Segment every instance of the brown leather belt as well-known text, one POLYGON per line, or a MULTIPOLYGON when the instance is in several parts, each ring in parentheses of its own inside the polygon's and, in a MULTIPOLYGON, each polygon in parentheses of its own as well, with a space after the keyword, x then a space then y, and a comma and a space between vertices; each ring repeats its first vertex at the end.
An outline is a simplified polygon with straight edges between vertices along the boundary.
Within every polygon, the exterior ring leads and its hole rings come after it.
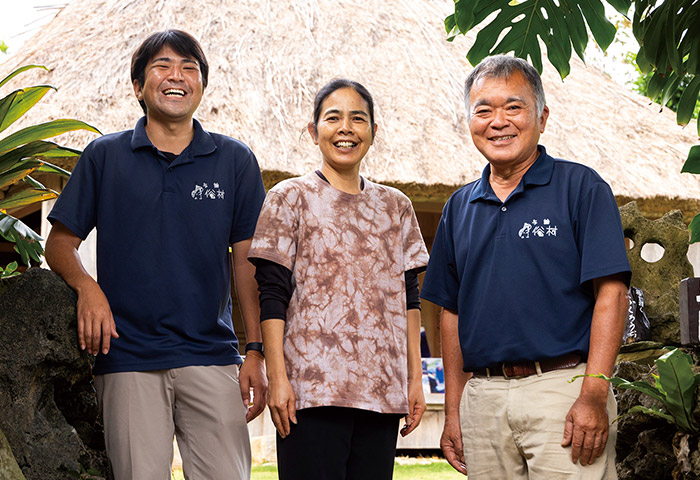
POLYGON ((474 369, 472 373, 478 376, 501 376, 505 378, 521 378, 556 370, 574 367, 581 362, 581 358, 580 354, 570 353, 557 357, 537 361, 505 362, 493 364, 486 368, 474 369))

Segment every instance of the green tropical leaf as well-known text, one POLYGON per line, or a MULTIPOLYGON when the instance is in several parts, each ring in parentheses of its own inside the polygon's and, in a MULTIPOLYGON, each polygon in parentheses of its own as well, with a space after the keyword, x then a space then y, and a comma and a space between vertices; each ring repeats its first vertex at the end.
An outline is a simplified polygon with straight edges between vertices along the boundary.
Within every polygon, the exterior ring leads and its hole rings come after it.
POLYGON ((613 6, 621 15, 627 16, 631 5, 631 0, 606 0, 609 5, 613 6))
POLYGON ((452 17, 456 25, 461 32, 468 32, 474 25, 475 16, 474 14, 474 10, 478 2, 471 0, 456 0, 455 5, 455 13, 452 17))
POLYGON ((0 81, 0 88, 6 84, 10 80, 18 74, 33 68, 40 68, 49 71, 49 69, 42 65, 37 65, 31 64, 33 65, 28 65, 20 67, 15 70, 8 75, 0 81))
POLYGON ((628 410, 629 413, 638 411, 649 415, 656 416, 662 418, 671 424, 675 424, 673 416, 669 415, 658 407, 655 406, 650 408, 639 405, 636 405, 628 410))
POLYGON ((0 132, 4 130, 13 123, 37 103, 51 89, 56 90, 55 87, 47 85, 40 85, 13 92, 12 101, 7 111, 3 113, 0 107, 0 132))
POLYGON ((5 210, 13 208, 16 208, 56 198, 58 194, 52 190, 46 189, 43 190, 39 189, 28 188, 0 201, 0 209, 5 210))
POLYGON ((677 123, 683 125, 687 125, 692 117, 695 106, 699 99, 700 89, 700 76, 696 76, 686 87, 679 101, 677 109, 677 123))
MULTIPOLYGON (((690 238, 689 243, 695 243, 700 242, 700 214, 697 214, 692 220, 689 226, 690 234, 690 238)), ((697 147, 692 147, 695 148, 697 147)))
POLYGON ((47 162, 40 162, 43 164, 36 170, 37 172, 55 174, 64 177, 70 177, 70 172, 62 168, 47 162))
POLYGON ((694 405, 696 386, 695 374, 692 369, 693 362, 689 355, 678 349, 674 349, 655 360, 659 373, 659 380, 666 394, 664 405, 668 411, 674 418, 676 423, 684 432, 698 432, 698 426, 693 422, 692 415, 694 405))
POLYGON ((580 0, 579 5, 596 42, 604 52, 612 42, 616 33, 616 27, 609 21, 605 15, 605 8, 600 0, 580 0))
POLYGON ((681 173, 687 173, 700 174, 700 145, 696 145, 691 148, 689 154, 681 170, 681 173))
POLYGON ((664 396, 653 386, 647 382, 641 381, 636 381, 630 382, 624 379, 617 377, 608 377, 603 374, 598 374, 594 375, 578 375, 573 377, 572 380, 576 379, 576 378, 589 376, 595 378, 600 378, 606 380, 611 383, 616 387, 620 389, 628 389, 637 391, 648 395, 660 401, 664 402, 664 396))
POLYGON ((43 255, 43 248, 40 242, 43 240, 40 236, 29 227, 18 219, 7 214, 0 212, 0 236, 11 242, 15 243, 14 249, 19 253, 23 263, 28 266, 30 265, 30 260, 40 262, 40 256, 43 255))
MULTIPOLYGON (((16 166, 2 173, 0 177, 0 188, 4 188, 8 186, 16 183, 22 180, 38 168, 40 164, 27 164, 27 162, 19 162, 16 166)), ((12 207, 0 207, 1 208, 14 208, 12 207)), ((3 200, 0 200, 0 205, 3 200)))
POLYGON ((31 158, 37 155, 42 154, 46 155, 46 152, 59 148, 55 143, 43 141, 39 140, 39 141, 32 142, 11 150, 1 155, 0 156, 0 175, 4 171, 15 166, 18 161, 27 158, 31 158))
POLYGON ((82 121, 70 119, 59 119, 28 127, 18 131, 1 140, 0 141, 0 153, 4 153, 13 148, 33 141, 45 139, 71 131, 78 130, 85 130, 94 132, 100 134, 99 130, 82 121))

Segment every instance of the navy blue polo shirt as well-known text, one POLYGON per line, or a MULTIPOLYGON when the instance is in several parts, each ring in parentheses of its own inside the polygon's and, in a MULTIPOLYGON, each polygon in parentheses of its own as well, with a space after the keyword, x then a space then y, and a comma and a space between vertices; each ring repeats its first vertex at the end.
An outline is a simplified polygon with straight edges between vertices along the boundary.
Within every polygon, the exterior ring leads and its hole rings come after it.
POLYGON ((194 137, 189 146, 171 163, 153 145, 145 134, 145 117, 139 120, 134 130, 106 135, 90 143, 81 156, 67 184, 49 215, 49 221, 59 221, 83 240, 93 228, 97 228, 97 263, 98 281, 110 304, 120 338, 112 339, 109 354, 96 356, 94 374, 130 371, 144 371, 196 365, 227 365, 241 362, 231 317, 229 244, 252 237, 265 193, 257 160, 249 148, 237 140, 207 132, 194 119, 194 137))
POLYGON ((489 184, 490 166, 486 166, 480 179, 457 190, 445 205, 433 245, 421 297, 458 313, 460 342, 465 372, 503 361, 538 360, 576 351, 587 357, 594 301, 591 279, 624 272, 629 280, 630 267, 627 259, 619 211, 609 186, 595 171, 583 165, 553 158, 540 146, 540 155, 504 203, 499 200, 489 184))

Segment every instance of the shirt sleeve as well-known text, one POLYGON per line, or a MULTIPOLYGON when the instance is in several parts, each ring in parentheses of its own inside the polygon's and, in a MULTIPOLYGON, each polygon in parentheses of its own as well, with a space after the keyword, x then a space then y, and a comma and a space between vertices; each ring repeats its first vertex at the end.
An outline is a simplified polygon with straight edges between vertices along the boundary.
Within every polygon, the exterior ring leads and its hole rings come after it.
POLYGON ((406 300, 407 310, 414 309, 420 310, 421 308, 419 293, 418 269, 405 271, 405 278, 406 300))
POLYGON ((93 142, 87 146, 76 164, 66 185, 63 189, 47 218, 52 224, 56 221, 61 223, 82 240, 86 238, 92 229, 96 227, 99 196, 99 188, 102 178, 102 167, 97 163, 101 156, 95 154, 95 148, 93 142))
POLYGON ((601 181, 596 183, 582 200, 578 209, 578 216, 576 222, 576 237, 577 245, 581 254, 581 270, 580 283, 582 284, 593 279, 620 273, 624 274, 626 283, 629 287, 631 272, 624 243, 624 235, 619 211, 612 192, 607 183, 601 181))
POLYGON ((454 246, 450 222, 450 204, 449 200, 443 211, 434 240, 421 294, 422 298, 454 312, 458 312, 458 299, 460 283, 456 268, 454 246))
POLYGON ((296 257, 298 221, 295 211, 287 202, 283 194, 275 190, 271 190, 268 194, 262 207, 248 257, 252 261, 256 258, 268 260, 281 265, 293 272, 296 257))
POLYGON ((404 196, 406 205, 403 211, 401 225, 404 256, 404 271, 415 270, 419 273, 424 271, 428 262, 428 254, 416 216, 409 199, 404 196))
POLYGON ((232 244, 249 238, 253 236, 255 230, 259 212, 265 198, 265 191, 259 166, 256 158, 252 151, 248 150, 248 154, 236 172, 234 209, 233 221, 229 240, 232 244))
POLYGON ((269 319, 281 319, 286 321, 286 312, 293 293, 292 272, 283 266, 265 259, 250 259, 256 268, 255 278, 258 284, 260 307, 260 320, 263 321, 269 319))

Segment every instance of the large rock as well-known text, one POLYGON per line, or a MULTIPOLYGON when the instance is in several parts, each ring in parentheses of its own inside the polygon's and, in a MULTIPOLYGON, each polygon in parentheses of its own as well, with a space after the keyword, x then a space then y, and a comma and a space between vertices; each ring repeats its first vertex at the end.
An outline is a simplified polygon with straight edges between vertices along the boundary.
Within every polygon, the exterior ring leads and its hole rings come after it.
POLYGON ((635 201, 620 208, 620 210, 625 236, 633 241, 633 247, 627 252, 632 271, 631 284, 642 289, 645 300, 645 310, 651 324, 651 340, 667 344, 680 344, 679 309, 679 286, 682 279, 693 276, 693 268, 687 258, 689 231, 683 221, 681 212, 677 210, 668 213, 659 219, 652 221, 642 216, 635 201), (664 249, 663 258, 651 264, 641 257, 641 248, 648 243, 660 244, 664 249))
POLYGON ((17 461, 27 480, 46 480, 70 478, 87 471, 108 472, 101 427, 98 418, 96 398, 91 382, 91 356, 77 348, 75 294, 58 276, 47 270, 33 268, 13 280, 9 286, 0 296, 0 383, 0 428, 5 434, 17 461))

